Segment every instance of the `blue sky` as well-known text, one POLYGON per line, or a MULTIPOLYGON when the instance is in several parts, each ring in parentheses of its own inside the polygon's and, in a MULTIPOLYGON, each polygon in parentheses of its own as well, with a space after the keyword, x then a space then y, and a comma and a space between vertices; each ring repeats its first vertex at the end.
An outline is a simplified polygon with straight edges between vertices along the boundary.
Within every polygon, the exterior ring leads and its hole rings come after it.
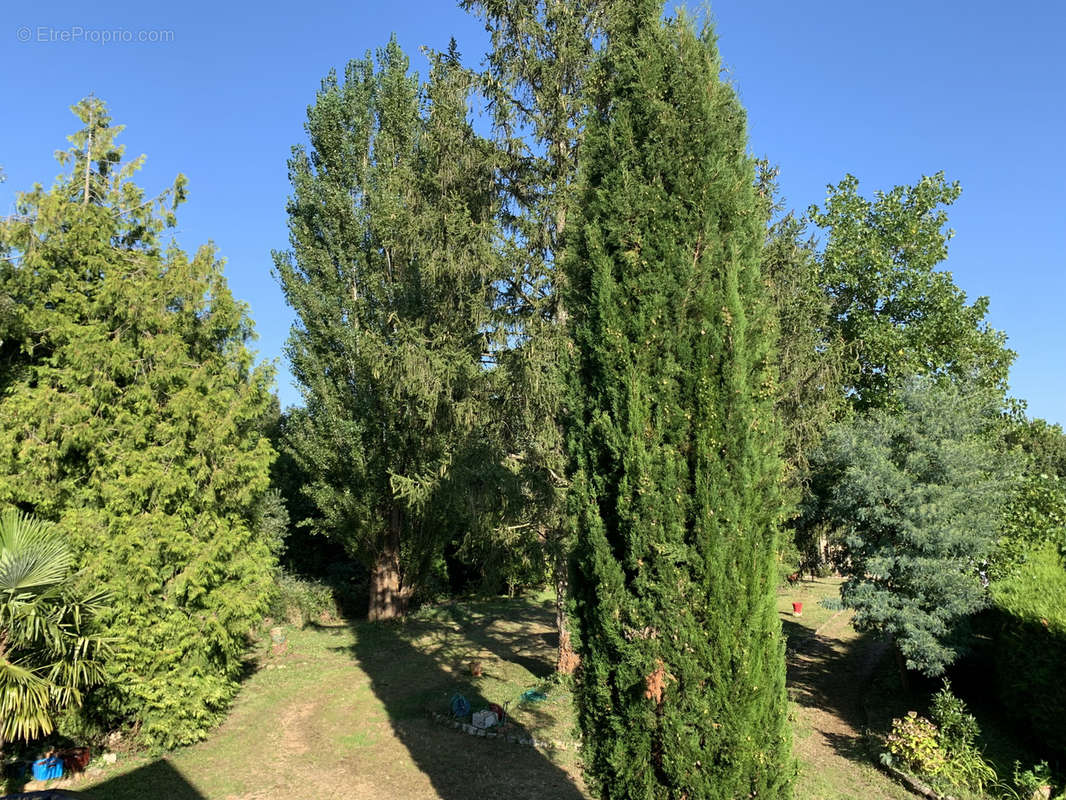
MULTIPOLYGON (((1028 401, 1031 414, 1066 424, 1066 64, 1060 45, 1066 33, 1066 4, 1051 0, 897 0, 889 4, 844 0, 722 0, 712 3, 723 59, 748 111, 752 152, 778 163, 788 205, 804 210, 847 172, 857 175, 865 194, 942 170, 964 188, 949 217, 956 234, 946 266, 970 297, 991 296, 990 322, 1006 332, 1019 355, 1011 374, 1012 393, 1028 401)), ((281 3, 269 0, 240 8, 227 3, 47 2, 6 6, 0 22, 0 89, 5 113, 0 132, 0 160, 9 180, 0 186, 0 213, 11 212, 15 192, 59 174, 52 156, 76 125, 67 108, 90 91, 109 102, 129 155, 149 155, 141 181, 151 192, 165 188, 179 171, 189 177, 190 199, 179 216, 179 242, 189 250, 210 239, 217 244, 234 294, 248 303, 259 333, 259 356, 277 360, 279 392, 284 405, 298 401, 281 353, 292 317, 271 274, 270 249, 287 247, 284 206, 289 191, 285 164, 291 144, 301 140, 305 110, 326 71, 383 44, 394 31, 416 69, 425 72, 419 45, 443 49, 454 35, 468 64, 478 61, 486 45, 482 27, 448 0, 281 3)))

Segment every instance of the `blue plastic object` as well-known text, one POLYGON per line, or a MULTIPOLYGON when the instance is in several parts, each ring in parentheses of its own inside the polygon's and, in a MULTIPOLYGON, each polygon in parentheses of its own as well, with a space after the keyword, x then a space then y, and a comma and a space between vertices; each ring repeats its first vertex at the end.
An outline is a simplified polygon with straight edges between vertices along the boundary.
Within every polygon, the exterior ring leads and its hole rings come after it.
POLYGON ((452 697, 451 704, 451 711, 454 717, 458 718, 462 718, 470 715, 471 711, 471 706, 468 700, 461 694, 457 693, 452 697))
POLYGON ((32 770, 34 780, 43 781, 59 778, 63 776, 63 765, 62 760, 58 757, 53 756, 47 758, 39 759, 33 763, 32 770))

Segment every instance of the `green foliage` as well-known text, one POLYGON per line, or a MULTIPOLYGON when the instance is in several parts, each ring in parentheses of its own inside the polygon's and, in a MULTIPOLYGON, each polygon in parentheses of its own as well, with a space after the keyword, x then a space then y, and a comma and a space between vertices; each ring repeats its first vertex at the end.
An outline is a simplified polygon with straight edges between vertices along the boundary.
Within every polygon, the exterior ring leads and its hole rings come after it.
POLYGON ((499 218, 507 269, 501 281, 499 303, 507 318, 508 346, 497 354, 497 365, 508 376, 500 399, 503 412, 502 439, 509 455, 511 478, 506 520, 493 537, 506 552, 526 555, 516 567, 548 562, 556 592, 560 669, 570 670, 574 661, 567 616, 568 555, 573 545, 573 528, 566 515, 567 476, 563 429, 565 377, 563 371, 569 357, 563 289, 566 279, 560 264, 574 204, 574 184, 584 136, 590 67, 603 44, 605 23, 613 6, 627 6, 627 0, 461 0, 460 5, 483 20, 492 44, 479 85, 492 113, 497 147, 506 179, 500 188, 506 200, 499 218))
POLYGON ((103 675, 99 660, 107 651, 107 642, 92 630, 93 617, 102 609, 105 598, 101 593, 80 593, 75 590, 72 571, 73 560, 61 530, 12 508, 0 512, 0 744, 17 739, 29 741, 53 731, 55 715, 65 709, 82 704, 82 692, 100 681, 103 675))
POLYGON ((934 777, 940 774, 945 768, 946 756, 939 740, 939 731, 931 721, 918 715, 916 711, 909 711, 906 717, 893 719, 892 728, 887 740, 889 751, 905 769, 919 776, 934 777))
POLYGON ((1013 763, 1013 785, 1018 797, 1024 800, 1030 800, 1042 787, 1051 785, 1052 780, 1050 770, 1047 762, 1041 762, 1030 768, 1023 770, 1020 760, 1013 763))
POLYGON ((827 441, 818 463, 827 491, 821 512, 830 523, 844 530, 849 555, 842 567, 848 579, 841 589, 845 605, 855 610, 855 627, 893 638, 908 667, 932 675, 940 674, 958 653, 950 637, 958 620, 986 605, 986 595, 981 575, 1000 532, 1000 509, 1009 484, 1010 466, 993 439, 1001 410, 994 392, 977 387, 935 383, 932 379, 915 379, 906 385, 894 404, 900 408, 875 410, 835 429, 827 441))
POLYGON ((950 682, 945 679, 940 690, 934 695, 931 707, 931 717, 939 729, 940 741, 946 752, 950 754, 959 752, 972 746, 979 733, 977 721, 967 710, 964 702, 951 692, 950 682))
POLYGON ((236 690, 247 635, 266 609, 275 567, 271 547, 256 526, 255 511, 266 492, 273 451, 258 429, 269 400, 270 366, 255 367, 247 344, 253 331, 244 306, 232 299, 212 248, 204 247, 190 257, 162 235, 184 193, 182 177, 160 198, 147 199, 131 179, 143 159, 123 163, 104 104, 92 99, 74 108, 85 125, 61 159, 74 168, 48 192, 39 187, 20 196, 17 215, 0 223, 0 245, 11 257, 0 261, 0 295, 14 298, 19 337, 4 342, 5 375, 0 396, 0 502, 17 502, 66 531, 80 571, 79 584, 108 591, 111 603, 99 616, 104 632, 118 641, 106 663, 107 681, 86 704, 111 722, 137 722, 147 744, 167 746, 203 738, 236 690))
POLYGON ((574 591, 582 643, 582 667, 576 689, 588 779, 598 797, 788 797, 792 770, 786 721, 783 646, 774 600, 776 527, 782 515, 781 468, 774 411, 772 323, 758 264, 765 230, 764 208, 756 194, 754 164, 746 155, 745 116, 732 90, 718 79, 720 64, 711 31, 697 35, 686 18, 660 23, 661 5, 643 1, 616 18, 596 79, 597 95, 586 133, 580 189, 565 264, 574 346, 568 443, 574 469, 572 504, 578 523, 574 591))
POLYGON ((1066 554, 1066 478, 1041 473, 1025 472, 1016 482, 1005 502, 1001 534, 989 574, 993 580, 1003 579, 1022 566, 1035 552, 1050 544, 1066 554))
POLYGON ((284 572, 279 576, 276 586, 276 591, 269 612, 272 617, 283 620, 297 627, 305 627, 309 622, 338 619, 342 616, 335 599, 332 588, 326 583, 306 579, 284 572))
POLYGON ((1036 551, 1051 543, 1066 555, 1066 437, 1059 426, 1048 425, 1045 421, 1015 417, 1010 419, 1004 438, 1006 446, 1015 448, 1022 456, 1023 469, 1005 503, 1002 533, 989 573, 993 581, 1004 579, 1021 566, 1036 551))
POLYGON ((952 788, 966 788, 980 793, 997 780, 997 773, 985 760, 975 744, 980 731, 976 720, 968 711, 964 702, 953 694, 949 682, 944 680, 942 687, 934 696, 931 708, 931 716, 939 731, 938 736, 939 743, 946 756, 945 766, 940 775, 952 788))
POLYGON ((995 608, 994 640, 996 683, 1002 705, 1014 718, 1041 737, 1047 746, 1066 755, 1066 730, 1061 723, 1066 717, 1066 686, 1062 679, 1062 666, 1066 661, 1066 568, 1061 551, 1054 543, 1048 543, 1029 554, 1026 560, 1007 577, 992 584, 991 593, 995 608))
MULTIPOLYGON (((786 535, 782 536, 779 555, 782 578, 796 571, 799 566, 811 570, 826 568, 825 527, 809 523, 799 514, 802 499, 810 489, 811 476, 810 457, 823 440, 830 426, 846 415, 850 407, 844 390, 844 342, 829 323, 831 299, 822 283, 821 267, 812 241, 804 238, 804 221, 789 214, 771 223, 763 250, 761 270, 768 287, 778 334, 776 414, 781 424, 787 498, 792 511, 786 535)), ((776 172, 761 164, 759 191, 765 201, 773 202, 776 172)))
MULTIPOLYGON (((839 420, 847 410, 844 381, 844 344, 839 331, 828 324, 833 303, 822 282, 821 266, 812 241, 804 238, 805 221, 789 213, 769 226, 762 257, 761 272, 768 286, 778 332, 776 412, 782 425, 784 454, 788 470, 788 484, 795 492, 809 480, 809 457, 824 438, 831 424, 839 420)), ((764 168, 759 188, 762 194, 772 198, 776 172, 764 168)))
POLYGON ((1031 419, 1021 416, 1014 420, 1005 438, 1008 445, 1020 447, 1026 456, 1029 472, 1066 478, 1066 435, 1060 425, 1050 424, 1041 418, 1031 419))
POLYGON ((456 52, 436 57, 426 86, 408 72, 408 61, 394 40, 376 56, 349 63, 343 81, 331 72, 308 111, 309 150, 294 148, 289 168, 294 194, 288 206, 291 252, 274 254, 283 289, 298 318, 287 349, 308 410, 290 420, 291 452, 310 480, 306 490, 318 512, 310 524, 339 541, 372 570, 370 614, 376 617, 401 613, 412 591, 439 557, 444 542, 477 525, 483 508, 493 506, 500 476, 491 423, 491 404, 498 375, 484 367, 496 346, 494 220, 498 205, 491 146, 474 133, 466 116, 472 78, 459 67, 456 52))
POLYGON ((905 718, 893 720, 892 729, 887 741, 889 752, 900 766, 937 787, 952 790, 969 790, 979 794, 998 781, 996 772, 984 759, 974 743, 979 733, 977 722, 968 712, 964 703, 950 692, 950 684, 945 680, 941 690, 934 695, 931 712, 932 722, 911 710, 905 718))
POLYGON ((982 297, 967 305, 965 293, 954 284, 950 273, 936 268, 947 257, 946 207, 955 201, 961 192, 957 183, 947 183, 941 172, 910 186, 897 186, 888 192, 876 192, 871 202, 858 193, 858 180, 850 175, 830 190, 824 209, 810 207, 809 216, 825 233, 821 280, 833 301, 828 323, 833 339, 839 337, 847 349, 843 384, 857 409, 881 407, 890 402, 898 389, 914 375, 946 375, 958 380, 976 377, 983 385, 1005 389, 1007 372, 1015 354, 1005 347, 1005 335, 985 323, 989 298, 982 297))

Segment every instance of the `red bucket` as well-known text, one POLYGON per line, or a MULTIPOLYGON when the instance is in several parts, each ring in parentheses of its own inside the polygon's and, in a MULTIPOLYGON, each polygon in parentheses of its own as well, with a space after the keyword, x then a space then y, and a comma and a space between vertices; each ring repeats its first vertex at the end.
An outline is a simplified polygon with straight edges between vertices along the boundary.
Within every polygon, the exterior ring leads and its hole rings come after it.
POLYGON ((802 614, 803 602, 792 602, 793 612, 793 616, 801 616, 802 614))

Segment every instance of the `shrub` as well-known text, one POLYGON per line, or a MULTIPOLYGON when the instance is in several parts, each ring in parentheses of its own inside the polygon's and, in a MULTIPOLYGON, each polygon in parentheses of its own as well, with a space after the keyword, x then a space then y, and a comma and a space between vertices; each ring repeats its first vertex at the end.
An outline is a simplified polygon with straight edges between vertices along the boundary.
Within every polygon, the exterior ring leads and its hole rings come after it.
POLYGON ((1022 770, 1020 761, 1015 761, 1013 767, 1013 785, 1015 793, 1024 800, 1028 800, 1040 791, 1043 787, 1051 785, 1051 775, 1047 762, 1041 762, 1029 769, 1022 770))
POLYGON ((888 741, 889 752, 900 766, 938 787, 973 790, 979 793, 998 780, 996 772, 984 759, 974 743, 979 733, 978 724, 963 702, 951 693, 949 682, 945 680, 942 689, 934 696, 931 711, 932 721, 912 711, 903 719, 894 719, 888 741))
POLYGON ((984 759, 974 743, 979 733, 979 729, 976 719, 968 712, 964 702, 951 693, 949 681, 945 680, 942 688, 933 698, 931 715, 939 730, 939 743, 946 756, 945 765, 940 777, 953 788, 968 788, 981 793, 986 786, 997 781, 996 772, 984 759))
POLYGON ((914 711, 910 711, 906 717, 894 719, 888 741, 888 750, 904 768, 917 775, 928 778, 938 776, 944 767, 946 756, 940 745, 937 727, 929 720, 920 716, 914 711))
POLYGON ((305 579, 283 572, 278 580, 276 593, 270 609, 270 615, 301 628, 315 620, 338 619, 341 615, 332 589, 327 583, 305 579))
POLYGON ((1066 569, 1056 543, 1048 543, 1028 557, 1026 561, 1008 577, 992 585, 992 595, 998 617, 994 630, 994 653, 997 691, 1004 707, 1018 722, 1029 728, 1044 741, 1045 745, 1061 754, 1066 754, 1066 729, 1061 722, 1066 716, 1066 685, 1061 678, 1062 665, 1066 662, 1066 569))

